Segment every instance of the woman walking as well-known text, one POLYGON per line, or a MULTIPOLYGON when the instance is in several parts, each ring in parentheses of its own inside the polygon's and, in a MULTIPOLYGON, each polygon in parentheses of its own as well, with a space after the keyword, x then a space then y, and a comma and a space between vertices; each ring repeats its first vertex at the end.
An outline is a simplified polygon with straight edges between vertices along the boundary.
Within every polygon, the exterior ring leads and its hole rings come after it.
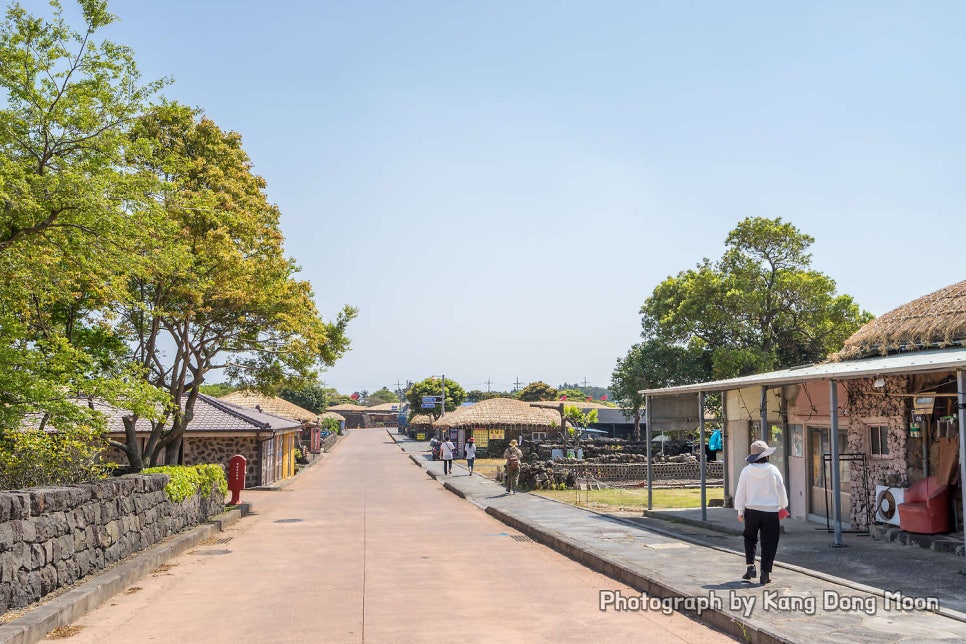
POLYGON ((448 438, 441 444, 441 457, 443 461, 444 469, 444 474, 452 474, 452 465, 456 449, 452 441, 448 438))
POLYGON ((759 440, 752 443, 746 465, 741 472, 737 486, 734 502, 739 521, 743 521, 745 525, 743 534, 745 547, 746 571, 741 579, 750 580, 756 577, 755 555, 760 532, 761 546, 761 585, 769 584, 780 535, 780 513, 788 507, 788 500, 782 476, 778 468, 768 462, 768 458, 777 448, 768 446, 765 441, 759 440))
POLYGON ((476 454, 476 449, 474 437, 470 437, 464 447, 467 468, 469 472, 469 476, 472 476, 476 454))
POLYGON ((506 461, 506 494, 516 494, 516 490, 520 471, 520 464, 523 455, 521 450, 517 446, 517 441, 513 439, 503 454, 506 461))

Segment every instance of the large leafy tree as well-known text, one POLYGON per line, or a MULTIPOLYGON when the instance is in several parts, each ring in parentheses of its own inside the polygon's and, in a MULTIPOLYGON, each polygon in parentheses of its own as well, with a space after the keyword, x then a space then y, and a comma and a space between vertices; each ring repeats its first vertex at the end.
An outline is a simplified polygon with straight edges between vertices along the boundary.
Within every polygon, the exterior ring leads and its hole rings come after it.
POLYGON ((399 399, 397 395, 386 388, 388 387, 384 387, 368 395, 368 405, 373 406, 388 403, 398 403, 399 399))
MULTIPOLYGON (((442 414, 442 406, 438 401, 433 409, 422 409, 422 397, 427 396, 443 396, 441 378, 430 377, 421 381, 413 383, 406 392, 406 399, 410 405, 410 419, 416 415, 429 413, 438 419, 442 414)), ((445 408, 446 412, 455 411, 466 399, 466 392, 458 383, 446 378, 445 385, 445 408)))
POLYGON ((532 402, 539 401, 552 401, 558 399, 558 391, 546 383, 541 381, 537 381, 529 384, 520 391, 517 398, 522 401, 532 402))
POLYGON ((96 396, 150 415, 161 398, 123 360, 128 347, 115 333, 104 312, 138 262, 129 255, 135 241, 145 233, 131 205, 145 189, 141 177, 125 166, 126 131, 148 97, 164 83, 141 84, 132 53, 125 47, 98 38, 100 30, 115 20, 102 0, 81 0, 82 29, 78 31, 66 22, 60 2, 53 1, 49 19, 33 17, 16 3, 7 10, 0 31, 0 91, 5 99, 0 114, 0 364, 0 431, 22 428, 25 417, 31 425, 56 427, 62 434, 75 427, 84 432, 102 426, 101 416, 77 400, 96 396))
POLYGON ((724 256, 715 262, 705 259, 694 268, 663 280, 641 308, 644 339, 685 346, 697 340, 710 352, 713 377, 724 378, 819 361, 840 347, 844 341, 873 316, 861 309, 849 295, 837 295, 835 280, 811 268, 811 256, 808 251, 814 239, 783 219, 747 218, 728 234, 724 256))
POLYGON ((324 388, 319 383, 313 383, 297 389, 287 387, 283 387, 278 394, 281 398, 312 412, 319 413, 324 412, 329 403, 329 398, 324 388))
POLYGON ((658 340, 650 340, 633 346, 624 357, 619 359, 612 375, 610 389, 618 404, 630 413, 634 421, 634 437, 639 440, 641 435, 640 422, 645 403, 641 390, 686 384, 706 380, 710 372, 710 355, 698 341, 687 347, 669 344, 658 340))
POLYGON ((134 433, 135 413, 125 418, 126 440, 115 445, 125 451, 135 471, 147 460, 155 464, 163 451, 169 463, 175 458, 207 372, 221 368, 238 387, 272 393, 284 385, 296 388, 316 381, 318 366, 331 365, 349 348, 345 330, 356 310, 345 306, 334 322, 324 321, 317 311, 309 283, 296 279, 297 266, 284 255, 278 209, 267 201, 264 181, 254 174, 238 134, 221 130, 215 123, 186 106, 166 102, 141 117, 132 132, 132 163, 154 176, 161 186, 147 215, 165 235, 143 248, 140 255, 151 258, 143 270, 129 281, 128 297, 118 309, 135 347, 135 357, 151 384, 168 393, 172 402, 167 414, 155 422, 142 452, 134 433))

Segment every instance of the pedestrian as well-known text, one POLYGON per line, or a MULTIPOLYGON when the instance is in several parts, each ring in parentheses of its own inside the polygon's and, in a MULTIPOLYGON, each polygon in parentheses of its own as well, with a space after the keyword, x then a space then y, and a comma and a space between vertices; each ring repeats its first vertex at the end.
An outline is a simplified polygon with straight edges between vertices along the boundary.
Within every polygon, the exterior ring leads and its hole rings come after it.
POLYGON ((506 461, 506 494, 516 494, 516 490, 520 471, 520 464, 523 456, 522 452, 517 446, 517 441, 513 439, 503 454, 506 461))
POLYGON ((430 445, 432 456, 432 460, 438 460, 439 456, 439 450, 440 442, 435 436, 430 439, 430 445))
POLYGON ((748 581, 756 577, 755 558, 757 545, 760 532, 761 546, 761 585, 769 584, 780 535, 780 519, 787 514, 788 499, 782 476, 778 468, 768 462, 768 457, 777 450, 760 439, 751 443, 749 455, 746 459, 749 464, 743 468, 739 477, 734 502, 739 521, 745 524, 743 533, 745 549, 746 571, 742 579, 748 581))
POLYGON ((476 454, 476 449, 474 437, 470 437, 464 448, 467 467, 469 471, 469 476, 472 476, 476 454))
POLYGON ((721 433, 720 429, 716 429, 710 434, 708 445, 708 461, 717 461, 717 453, 723 449, 722 433, 721 433))
POLYGON ((455 446, 448 437, 441 445, 441 457, 443 461, 444 469, 444 474, 452 474, 452 466, 455 450, 455 446))

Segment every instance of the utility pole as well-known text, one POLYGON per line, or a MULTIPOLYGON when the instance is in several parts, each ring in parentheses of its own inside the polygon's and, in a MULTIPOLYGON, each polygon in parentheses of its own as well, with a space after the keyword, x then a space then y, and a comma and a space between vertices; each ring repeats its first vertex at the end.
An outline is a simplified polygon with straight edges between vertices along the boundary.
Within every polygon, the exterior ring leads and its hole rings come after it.
POLYGON ((514 392, 518 391, 521 389, 521 385, 522 383, 520 382, 518 376, 514 384, 514 392))
POLYGON ((588 385, 588 383, 586 378, 585 376, 583 383, 583 387, 586 388, 588 385))
POLYGON ((486 382, 487 386, 487 393, 491 393, 491 389, 490 388, 492 383, 490 379, 489 376, 486 382))
POLYGON ((445 375, 441 375, 442 399, 440 419, 445 415, 445 402, 446 398, 445 381, 445 375))

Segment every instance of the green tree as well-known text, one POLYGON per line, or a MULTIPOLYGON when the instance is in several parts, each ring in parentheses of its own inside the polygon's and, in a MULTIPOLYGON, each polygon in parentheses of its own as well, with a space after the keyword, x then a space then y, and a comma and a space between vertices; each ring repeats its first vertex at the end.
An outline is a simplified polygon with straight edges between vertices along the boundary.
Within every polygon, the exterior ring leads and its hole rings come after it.
POLYGON ((668 344, 658 340, 650 340, 633 346, 624 357, 619 359, 613 373, 610 388, 617 403, 630 414, 634 421, 634 436, 637 441, 641 439, 640 419, 644 409, 645 399, 639 392, 644 389, 659 388, 703 381, 707 379, 710 372, 710 353, 703 350, 700 341, 686 347, 668 344))
POLYGON ((147 233, 138 216, 137 200, 145 191, 144 179, 124 164, 128 127, 163 82, 142 84, 130 49, 98 38, 101 30, 115 20, 102 0, 79 1, 84 28, 78 31, 66 22, 60 2, 53 2, 50 19, 33 17, 18 4, 11 5, 0 28, 0 90, 6 99, 0 112, 0 364, 0 432, 31 426, 56 429, 65 445, 74 429, 83 434, 82 442, 104 427, 103 416, 82 401, 97 396, 115 405, 153 415, 164 397, 145 384, 138 371, 125 364, 126 344, 115 332, 106 308, 125 283, 127 275, 138 266, 138 258, 129 254, 135 241, 147 233))
POLYGON ((568 401, 577 402, 586 401, 587 395, 580 389, 572 388, 574 389, 557 389, 557 399, 563 399, 568 401), (566 396, 566 399, 561 397, 566 396))
POLYGON ((254 174, 238 133, 225 132, 191 108, 165 102, 141 117, 133 130, 131 163, 156 177, 162 188, 147 215, 164 234, 140 252, 151 262, 129 282, 128 297, 117 309, 127 326, 137 362, 146 370, 149 383, 168 393, 173 403, 166 414, 154 422, 143 451, 134 432, 135 413, 125 417, 125 441, 112 443, 126 453, 135 472, 146 459, 155 464, 163 450, 171 463, 176 457, 207 372, 223 368, 232 385, 271 394, 283 386, 297 388, 316 381, 318 366, 331 365, 348 349, 347 325, 357 312, 346 306, 333 323, 323 320, 316 309, 310 284, 296 279, 297 265, 284 256, 278 209, 266 200, 264 180, 254 174))
POLYGON ((724 256, 716 262, 705 259, 695 268, 663 280, 641 308, 644 339, 685 346, 697 339, 711 353, 712 377, 724 378, 819 361, 842 346, 844 341, 873 316, 862 311, 849 295, 835 295, 836 283, 827 276, 810 268, 812 256, 807 252, 814 239, 781 219, 747 218, 728 234, 724 256))
POLYGON ((237 387, 231 385, 226 383, 214 383, 212 384, 203 384, 200 388, 200 393, 216 398, 220 398, 236 391, 237 391, 237 387))
POLYGON ((278 395, 285 400, 305 409, 317 413, 323 413, 329 404, 329 397, 325 388, 317 384, 312 384, 296 389, 284 387, 280 390, 278 395))
POLYGON ((515 395, 509 392, 493 391, 472 390, 467 393, 466 401, 471 402, 478 402, 494 398, 515 398, 515 395))
MULTIPOLYGON (((415 415, 428 413, 438 418, 443 414, 439 401, 433 409, 422 409, 422 397, 427 396, 434 396, 438 397, 442 395, 442 383, 440 378, 430 377, 424 380, 412 384, 406 393, 406 399, 410 405, 410 421, 415 415)), ((445 408, 447 412, 455 411, 466 399, 466 392, 459 384, 447 378, 445 384, 445 408)))
POLYGON ((388 403, 398 403, 399 399, 396 394, 392 392, 385 387, 381 388, 381 389, 369 394, 367 399, 370 406, 373 406, 388 403))
POLYGON ((519 400, 528 402, 541 401, 552 401, 558 399, 558 393, 556 389, 541 381, 537 381, 529 384, 521 390, 517 396, 519 400))

